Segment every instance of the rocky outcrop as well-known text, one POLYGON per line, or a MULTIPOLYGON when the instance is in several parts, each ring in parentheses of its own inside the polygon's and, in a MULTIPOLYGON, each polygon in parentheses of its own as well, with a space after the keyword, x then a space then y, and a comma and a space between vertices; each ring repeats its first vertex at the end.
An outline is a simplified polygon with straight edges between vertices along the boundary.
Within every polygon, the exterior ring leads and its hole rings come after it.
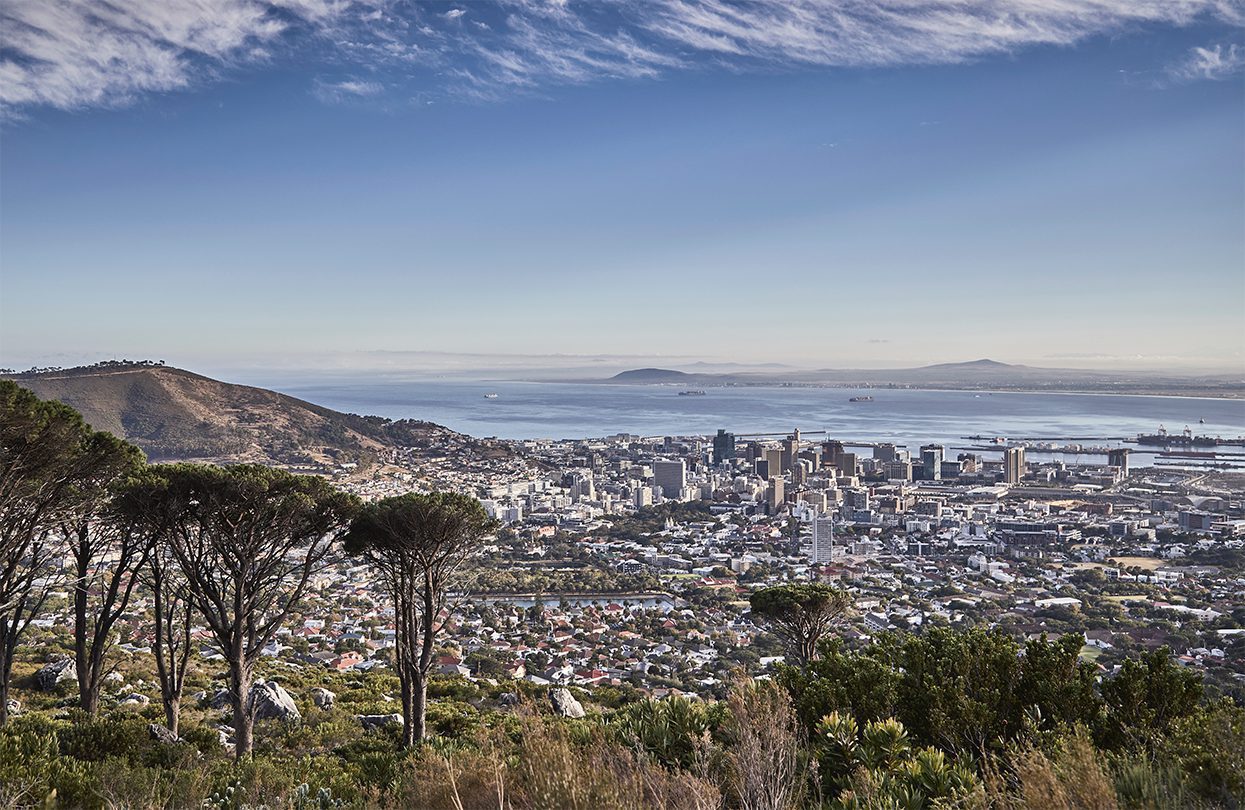
POLYGON ((60 683, 68 681, 77 682, 75 662, 71 659, 64 659, 46 665, 35 674, 35 680, 38 687, 44 691, 51 691, 60 683))
POLYGON ((334 705, 336 697, 335 693, 323 687, 317 687, 311 690, 311 698, 314 705, 318 708, 326 711, 332 709, 334 705))
POLYGON ((171 730, 164 726, 156 723, 150 723, 147 727, 148 734, 155 741, 166 744, 175 744, 181 742, 181 738, 174 734, 171 730))
POLYGON ((556 688, 551 690, 549 694, 552 707, 555 713, 563 717, 572 718, 582 718, 586 715, 583 708, 567 688, 556 688))
POLYGON ((356 716, 365 730, 369 730, 391 726, 401 726, 403 722, 402 714, 396 714, 374 715, 358 715, 356 716))
POLYGON ((251 688, 250 701, 255 721, 275 719, 287 722, 296 722, 301 720, 301 715, 291 695, 275 681, 258 681, 251 688))

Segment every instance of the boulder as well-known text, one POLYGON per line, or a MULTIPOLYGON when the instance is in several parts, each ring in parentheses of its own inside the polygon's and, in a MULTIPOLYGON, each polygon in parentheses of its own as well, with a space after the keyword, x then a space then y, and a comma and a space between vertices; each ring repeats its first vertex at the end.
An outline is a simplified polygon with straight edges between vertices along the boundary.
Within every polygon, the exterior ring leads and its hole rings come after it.
POLYGON ((36 683, 42 691, 51 691, 59 684, 66 681, 77 681, 75 663, 73 659, 64 659, 46 665, 35 674, 36 683))
POLYGON ((208 705, 215 710, 223 710, 232 708, 232 698, 230 690, 222 688, 213 693, 208 700, 208 705))
POLYGON ((586 715, 583 708, 567 688, 555 688, 550 690, 550 699, 554 712, 562 717, 573 718, 582 718, 586 715))
POLYGON ((270 719, 275 719, 287 722, 295 722, 301 720, 301 715, 291 695, 275 681, 261 681, 256 682, 251 688, 250 699, 253 714, 255 721, 270 719))
POLYGON ((105 683, 120 683, 124 681, 124 677, 120 672, 112 671, 106 674, 103 679, 105 683))
POLYGON ((520 700, 518 695, 514 692, 505 692, 498 696, 498 705, 507 706, 513 706, 518 704, 520 700))
POLYGON ((138 705, 145 706, 150 703, 150 698, 144 694, 138 693, 129 694, 121 700, 121 705, 138 705))
POLYGON ((334 692, 322 687, 317 687, 311 690, 311 698, 313 703, 316 707, 326 711, 333 708, 336 696, 334 692))
POLYGON ((10 698, 7 701, 8 716, 13 717, 20 715, 22 711, 22 705, 19 700, 10 698))
POLYGON ((396 714, 372 715, 358 715, 356 716, 365 730, 381 728, 392 726, 401 726, 403 722, 402 714, 396 714))
POLYGON ((175 744, 181 742, 181 739, 165 726, 155 723, 150 723, 147 727, 148 734, 154 740, 161 743, 170 744, 175 744))

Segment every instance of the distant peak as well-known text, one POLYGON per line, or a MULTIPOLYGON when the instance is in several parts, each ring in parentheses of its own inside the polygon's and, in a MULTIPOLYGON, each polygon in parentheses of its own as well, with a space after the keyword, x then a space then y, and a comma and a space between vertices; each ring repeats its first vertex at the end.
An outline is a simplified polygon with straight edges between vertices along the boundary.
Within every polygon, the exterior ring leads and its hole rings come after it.
POLYGON ((676 370, 650 367, 625 371, 615 375, 611 379, 615 381, 626 382, 658 382, 676 380, 690 376, 684 372, 676 370))

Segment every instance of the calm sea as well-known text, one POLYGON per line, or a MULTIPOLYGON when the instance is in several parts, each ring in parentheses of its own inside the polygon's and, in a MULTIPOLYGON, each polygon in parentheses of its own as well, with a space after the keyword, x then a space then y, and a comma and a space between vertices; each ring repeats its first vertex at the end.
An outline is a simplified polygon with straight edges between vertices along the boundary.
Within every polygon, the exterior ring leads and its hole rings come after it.
MULTIPOLYGON (((1118 444, 1118 439, 1156 431, 1162 425, 1172 432, 1189 427, 1197 434, 1228 437, 1245 436, 1245 401, 1171 397, 901 390, 769 387, 707 388, 704 396, 680 396, 678 387, 510 382, 321 381, 288 383, 277 387, 285 393, 340 411, 429 420, 475 436, 509 438, 576 438, 628 433, 650 436, 713 433, 721 427, 738 434, 825 430, 834 438, 867 442, 890 441, 913 448, 932 441, 952 447, 976 444, 962 438, 975 435, 1027 438, 1073 439, 1093 445, 1118 444), (851 396, 873 396, 873 402, 849 402, 851 396)), ((1243 453, 1245 448, 1222 448, 1243 453)))

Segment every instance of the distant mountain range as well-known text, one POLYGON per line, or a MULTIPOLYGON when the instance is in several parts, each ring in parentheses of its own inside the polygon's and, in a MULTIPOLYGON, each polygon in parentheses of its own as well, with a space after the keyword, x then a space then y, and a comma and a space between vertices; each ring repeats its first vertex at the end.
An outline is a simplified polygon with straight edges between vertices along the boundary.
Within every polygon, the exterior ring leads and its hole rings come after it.
POLYGON ((438 455, 469 444, 481 452, 510 453, 505 446, 479 441, 432 423, 342 413, 269 390, 223 382, 180 369, 153 364, 111 362, 97 366, 3 374, 42 398, 61 401, 77 409, 91 426, 134 442, 153 460, 197 460, 224 463, 254 462, 291 467, 331 466, 347 462, 369 464, 386 448, 436 449, 438 455))
POLYGON ((1195 395, 1230 397, 1245 396, 1245 375, 1195 376, 1156 372, 1109 372, 1079 369, 1044 368, 1003 363, 988 358, 969 362, 949 363, 902 369, 824 369, 805 371, 786 369, 776 371, 724 373, 694 373, 662 368, 643 368, 625 371, 608 378, 589 381, 610 384, 663 384, 701 387, 731 385, 798 385, 846 387, 893 387, 1033 391, 1195 395))

